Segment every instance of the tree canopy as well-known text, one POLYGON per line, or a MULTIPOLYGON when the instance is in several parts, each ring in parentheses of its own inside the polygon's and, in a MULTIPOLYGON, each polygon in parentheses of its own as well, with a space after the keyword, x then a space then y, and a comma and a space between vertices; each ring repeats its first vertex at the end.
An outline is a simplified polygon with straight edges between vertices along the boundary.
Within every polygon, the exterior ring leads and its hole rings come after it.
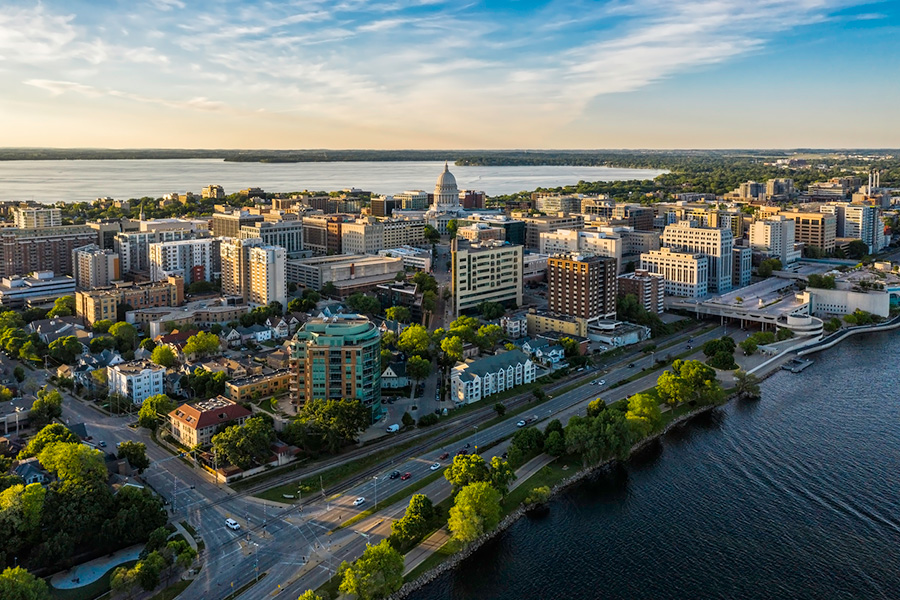
POLYGON ((80 438, 74 433, 60 423, 53 423, 44 427, 33 437, 29 441, 23 450, 19 453, 18 458, 21 459, 36 456, 48 445, 59 442, 70 443, 80 443, 80 438))
POLYGON ((176 404, 166 394, 158 394, 146 398, 142 404, 138 414, 138 422, 140 426, 149 429, 156 429, 159 422, 159 416, 166 415, 176 408, 176 404))
POLYGON ((175 365, 177 358, 173 350, 168 345, 159 345, 152 350, 151 361, 156 364, 164 367, 169 368, 175 365))
POLYGON ((255 462, 260 463, 271 455, 270 445, 275 439, 275 434, 268 422, 260 417, 251 417, 242 425, 232 425, 212 437, 212 445, 216 452, 220 461, 224 460, 230 464, 242 469, 247 469, 255 462))
POLYGON ((21 567, 7 567, 0 575, 0 598, 7 600, 50 600, 51 596, 48 586, 44 580, 36 577, 21 567))
POLYGON ((220 349, 220 339, 216 335, 209 332, 201 331, 196 334, 188 338, 183 348, 184 355, 206 356, 218 353, 220 349))
POLYGON ((342 576, 342 581, 339 588, 342 593, 355 595, 359 600, 374 600, 383 598, 398 590, 403 583, 404 560, 402 555, 390 545, 389 540, 385 539, 376 545, 369 545, 360 557, 351 565, 343 562, 339 571, 342 576))
POLYGON ((500 504, 501 494, 489 482, 482 481, 467 485, 460 490, 455 499, 454 505, 449 512, 448 526, 454 539, 466 544, 470 543, 486 532, 494 528, 499 522, 501 510, 500 504))

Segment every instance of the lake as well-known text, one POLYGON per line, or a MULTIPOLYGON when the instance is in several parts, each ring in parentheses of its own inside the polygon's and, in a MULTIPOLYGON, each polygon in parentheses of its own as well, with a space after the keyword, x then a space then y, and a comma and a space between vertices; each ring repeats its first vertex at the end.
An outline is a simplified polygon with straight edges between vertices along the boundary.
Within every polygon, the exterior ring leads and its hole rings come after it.
MULTIPOLYGON (((411 161, 397 162, 349 162, 259 163, 227 162, 217 159, 173 160, 84 160, 0 161, 0 200, 32 200, 45 203, 91 201, 99 197, 126 199, 148 196, 156 198, 168 193, 191 191, 199 194, 202 188, 211 184, 222 185, 228 194, 250 187, 259 187, 268 192, 315 191, 334 191, 353 187, 384 194, 393 194, 412 189, 432 191, 444 163, 411 161)), ((650 169, 624 169, 604 167, 547 166, 457 167, 450 165, 461 189, 473 189, 496 195, 574 184, 580 181, 609 181, 654 178, 666 171, 650 169)))

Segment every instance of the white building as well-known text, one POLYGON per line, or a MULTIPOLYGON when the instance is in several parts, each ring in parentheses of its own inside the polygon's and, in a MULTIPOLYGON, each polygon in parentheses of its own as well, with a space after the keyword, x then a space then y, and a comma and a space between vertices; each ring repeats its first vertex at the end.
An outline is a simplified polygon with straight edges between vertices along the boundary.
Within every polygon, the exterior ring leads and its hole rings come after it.
POLYGON ((540 237, 540 253, 546 255, 581 253, 616 258, 619 272, 624 269, 623 259, 625 244, 622 236, 611 228, 600 228, 598 229, 563 229, 552 232, 541 232, 540 237))
POLYGON ((16 208, 14 211, 14 217, 15 227, 25 229, 29 229, 58 227, 62 225, 61 208, 16 208))
POLYGON ((520 385, 531 383, 535 378, 535 365, 526 354, 518 350, 513 350, 467 363, 461 363, 454 367, 451 373, 451 397, 456 404, 469 404, 520 385))
POLYGON ((275 246, 251 246, 248 255, 249 295, 248 300, 251 306, 265 306, 275 301, 279 302, 283 309, 287 306, 286 277, 286 252, 283 247, 275 246))
MULTIPOLYGON (((641 254, 641 269, 653 274, 660 274, 665 280, 665 291, 667 295, 692 298, 702 298, 708 294, 708 259, 703 253, 677 252, 667 247, 659 250, 641 254)), ((729 262, 733 258, 729 252, 729 262)))
POLYGON ((161 281, 172 275, 183 277, 186 286, 198 281, 212 281, 220 276, 221 268, 220 249, 221 239, 215 238, 205 238, 153 243, 149 245, 150 276, 152 281, 161 281))
POLYGON ((527 316, 524 312, 519 314, 503 315, 500 320, 500 326, 503 330, 506 336, 512 339, 518 339, 527 335, 527 316))
POLYGON ((523 268, 523 246, 493 241, 471 243, 457 238, 451 241, 452 257, 452 281, 455 314, 478 307, 482 302, 513 302, 518 306, 522 304, 523 268))
POLYGON ((401 258, 403 266, 427 272, 431 272, 432 262, 432 251, 426 249, 418 248, 408 245, 381 250, 377 253, 381 256, 401 258))
POLYGON ((166 373, 166 369, 147 360, 139 360, 117 364, 107 368, 109 395, 116 394, 130 399, 133 403, 138 405, 151 396, 164 393, 164 381, 166 373))
POLYGON ((149 263, 149 249, 151 244, 165 242, 190 239, 198 236, 192 231, 184 227, 184 229, 165 229, 134 232, 128 232, 118 233, 113 240, 114 249, 120 258, 120 268, 122 273, 148 272, 150 268, 149 263))
POLYGON ((708 292, 722 294, 732 289, 733 241, 733 234, 730 230, 708 227, 702 227, 691 221, 682 220, 678 223, 666 226, 662 240, 662 246, 683 252, 703 254, 708 258, 708 292))
POLYGON ((95 243, 72 250, 72 267, 74 280, 78 288, 87 290, 110 285, 111 281, 121 280, 120 258, 118 254, 108 249, 102 249, 95 243))
POLYGON ((53 299, 74 294, 76 285, 73 276, 55 276, 53 271, 38 271, 27 277, 15 276, 0 279, 0 306, 7 307, 20 306, 30 299, 53 299))
POLYGON ((784 266, 799 260, 801 252, 795 248, 795 220, 779 215, 762 220, 757 220, 751 224, 749 235, 750 246, 752 250, 765 253, 770 257, 779 259, 784 266))
POLYGON ((430 209, 425 214, 425 220, 441 234, 446 234, 449 221, 458 219, 466 214, 459 204, 459 190, 455 178, 449 171, 448 164, 445 163, 445 168, 437 180, 433 197, 433 202, 430 209))

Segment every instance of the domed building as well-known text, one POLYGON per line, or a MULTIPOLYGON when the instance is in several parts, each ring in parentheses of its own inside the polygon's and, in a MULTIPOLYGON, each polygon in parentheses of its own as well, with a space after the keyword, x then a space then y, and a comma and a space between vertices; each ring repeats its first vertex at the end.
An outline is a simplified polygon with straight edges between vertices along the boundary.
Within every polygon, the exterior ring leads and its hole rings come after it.
POLYGON ((435 186, 433 203, 425 215, 426 222, 439 231, 442 235, 447 233, 447 225, 450 221, 464 216, 465 214, 459 202, 459 191, 455 177, 449 170, 448 163, 445 162, 445 168, 438 178, 435 186))

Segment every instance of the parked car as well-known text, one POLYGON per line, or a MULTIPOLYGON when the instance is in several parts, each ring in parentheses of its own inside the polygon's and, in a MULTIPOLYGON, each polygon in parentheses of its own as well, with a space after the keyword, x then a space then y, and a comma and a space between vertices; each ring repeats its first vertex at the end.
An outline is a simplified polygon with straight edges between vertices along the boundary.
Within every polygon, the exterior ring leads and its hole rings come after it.
POLYGON ((410 472, 406 472, 399 478, 403 481, 407 480, 411 478, 411 474, 410 472))
POLYGON ((394 433, 398 432, 400 428, 400 424, 393 424, 386 428, 386 432, 389 433, 394 433))
POLYGON ((431 465, 430 470, 434 471, 439 469, 441 466, 442 465, 438 462, 436 462, 431 465))
POLYGON ((449 459, 449 452, 443 452, 439 457, 440 460, 446 460, 448 457, 449 459))
POLYGON ((353 506, 356 507, 361 505, 365 502, 365 498, 363 497, 359 497, 353 502, 353 506))
POLYGON ((390 473, 389 477, 391 480, 399 478, 401 476, 400 472, 396 470, 391 473, 390 473))
POLYGON ((239 530, 241 527, 239 523, 228 517, 225 521, 226 526, 231 529, 234 530, 239 530))

